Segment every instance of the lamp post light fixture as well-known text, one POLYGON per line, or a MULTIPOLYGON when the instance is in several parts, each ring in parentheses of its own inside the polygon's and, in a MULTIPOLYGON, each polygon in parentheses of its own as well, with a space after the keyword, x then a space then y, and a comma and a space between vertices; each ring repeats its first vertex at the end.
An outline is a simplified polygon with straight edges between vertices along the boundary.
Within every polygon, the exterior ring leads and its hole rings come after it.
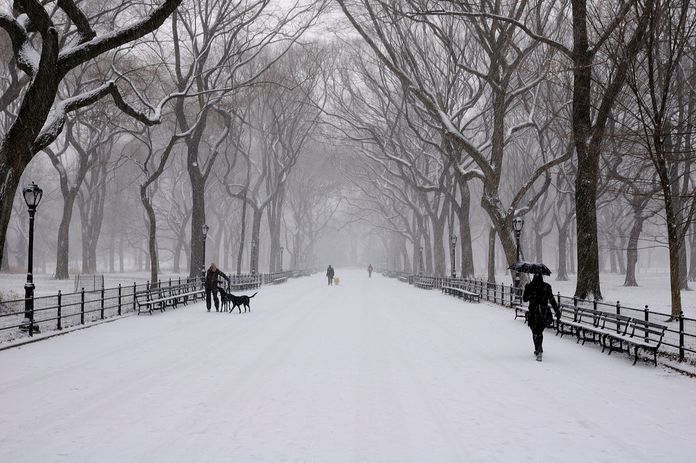
POLYGON ((451 253, 451 276, 452 278, 456 278, 456 267, 455 263, 456 255, 456 250, 457 236, 453 235, 450 237, 451 253))
POLYGON ((29 212, 29 235, 28 250, 27 279, 24 286, 25 290, 25 318, 23 323, 19 328, 28 331, 31 336, 35 332, 39 332, 39 327, 34 324, 34 292, 35 286, 33 282, 33 252, 34 230, 34 220, 36 210, 41 200, 43 192, 33 181, 31 184, 23 189, 23 196, 29 212))
POLYGON ((283 272, 283 259, 284 247, 281 246, 280 249, 280 263, 279 261, 280 272, 283 272))
POLYGON ((423 275, 422 274, 424 273, 423 252, 423 246, 420 246, 419 249, 419 274, 423 275))
MULTIPOLYGON (((519 262, 520 260, 520 238, 522 229, 524 225, 524 219, 518 216, 513 218, 512 224, 515 235, 516 243, 516 261, 519 262)), ((520 272, 516 271, 515 280, 515 288, 518 292, 520 285, 520 278, 519 273, 520 272)))

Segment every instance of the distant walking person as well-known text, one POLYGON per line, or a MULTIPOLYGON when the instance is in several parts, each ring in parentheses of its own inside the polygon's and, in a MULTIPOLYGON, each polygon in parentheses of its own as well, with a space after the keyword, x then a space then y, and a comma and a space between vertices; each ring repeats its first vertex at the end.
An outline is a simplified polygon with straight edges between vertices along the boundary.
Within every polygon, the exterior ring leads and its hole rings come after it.
POLYGON ((219 301, 218 297, 219 287, 219 277, 224 278, 229 284, 229 277, 223 272, 217 268, 215 263, 212 262, 206 273, 205 280, 205 291, 207 312, 211 310, 211 295, 212 295, 216 311, 219 311, 219 301))
POLYGON ((525 285, 523 296, 523 301, 529 301, 528 324, 531 330, 535 349, 534 352, 537 361, 542 361, 543 344, 543 332, 547 322, 547 318, 550 314, 549 304, 553 307, 557 320, 561 315, 558 305, 553 295, 551 286, 544 282, 541 273, 536 273, 531 282, 525 285))
POLYGON ((371 273, 372 275, 373 268, 371 264, 370 263, 367 269, 369 278, 370 277, 371 279, 371 273))
POLYGON ((328 281, 328 285, 332 285, 335 272, 333 268, 330 264, 327 269, 326 274, 328 281))

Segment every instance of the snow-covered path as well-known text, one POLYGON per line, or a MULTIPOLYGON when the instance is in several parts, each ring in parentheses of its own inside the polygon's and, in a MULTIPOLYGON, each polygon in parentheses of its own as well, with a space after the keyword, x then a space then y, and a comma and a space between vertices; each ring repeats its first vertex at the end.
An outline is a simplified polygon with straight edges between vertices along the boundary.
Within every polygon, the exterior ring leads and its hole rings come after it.
POLYGON ((369 280, 364 272, 338 269, 342 285, 329 288, 321 275, 263 288, 252 302, 252 314, 207 313, 202 304, 150 316, 132 317, 0 353, 0 455, 3 462, 86 462, 411 461, 425 462, 466 461, 570 461, 691 462, 696 454, 696 381, 645 364, 634 366, 620 354, 608 357, 593 346, 580 347, 547 331, 544 363, 533 361, 530 331, 508 310, 483 304, 474 304, 422 290, 377 275, 369 280))

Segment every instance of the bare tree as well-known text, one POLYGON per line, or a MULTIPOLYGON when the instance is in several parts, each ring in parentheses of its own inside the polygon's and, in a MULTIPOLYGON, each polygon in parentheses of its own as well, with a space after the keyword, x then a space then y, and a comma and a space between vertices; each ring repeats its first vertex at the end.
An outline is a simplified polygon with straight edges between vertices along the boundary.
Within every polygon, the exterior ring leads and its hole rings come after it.
POLYGON ((0 136, 0 244, 4 244, 14 197, 22 173, 34 156, 52 143, 62 131, 67 114, 90 105, 107 96, 111 96, 118 107, 127 114, 147 124, 159 122, 158 114, 149 116, 134 109, 125 102, 114 80, 98 82, 89 89, 80 89, 69 97, 57 101, 58 91, 63 80, 71 71, 84 63, 112 50, 139 39, 160 27, 178 6, 182 0, 167 0, 143 14, 140 3, 123 5, 116 14, 128 11, 133 19, 130 24, 99 36, 94 29, 95 18, 102 18, 98 13, 94 18, 88 17, 78 4, 71 0, 56 2, 55 7, 61 14, 52 15, 51 2, 43 3, 36 0, 16 0, 13 5, 13 12, 0 12, 0 27, 9 37, 13 48, 12 62, 23 75, 14 71, 2 99, 0 110, 12 104, 16 110, 0 136))

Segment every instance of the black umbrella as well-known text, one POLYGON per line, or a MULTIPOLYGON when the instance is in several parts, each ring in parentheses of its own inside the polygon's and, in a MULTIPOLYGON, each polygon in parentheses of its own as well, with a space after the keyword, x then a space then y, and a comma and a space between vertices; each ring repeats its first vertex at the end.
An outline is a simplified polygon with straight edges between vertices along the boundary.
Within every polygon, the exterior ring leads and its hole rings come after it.
POLYGON ((541 263, 533 263, 527 262, 521 261, 523 262, 517 262, 511 265, 508 269, 513 270, 518 272, 534 274, 551 275, 551 271, 545 264, 541 263))

